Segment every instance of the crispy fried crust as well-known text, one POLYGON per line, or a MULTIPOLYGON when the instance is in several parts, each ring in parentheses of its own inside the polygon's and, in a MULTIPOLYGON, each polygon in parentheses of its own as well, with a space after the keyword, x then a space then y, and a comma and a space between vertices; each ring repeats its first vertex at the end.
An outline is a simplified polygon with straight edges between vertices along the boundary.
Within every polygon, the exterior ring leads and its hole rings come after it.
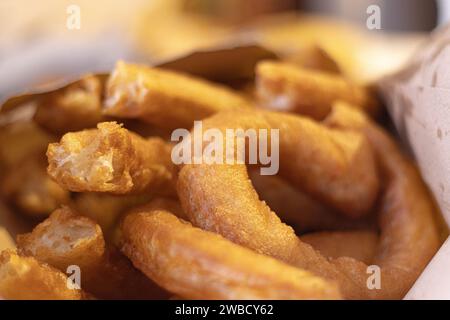
POLYGON ((194 120, 200 120, 220 111, 245 108, 249 107, 249 102, 239 95, 224 87, 190 76, 165 70, 130 64, 119 61, 106 86, 106 96, 104 113, 111 116, 127 118, 138 118, 152 124, 165 128, 173 129, 180 128, 192 128, 194 120))
POLYGON ((330 258, 349 257, 360 261, 369 264, 373 261, 378 243, 378 236, 376 232, 372 231, 362 231, 340 231, 326 232, 328 231, 311 233, 301 236, 300 239, 304 242, 312 246, 316 250, 326 257, 330 258))
POLYGON ((133 268, 128 260, 114 248, 106 246, 100 227, 93 221, 86 217, 78 215, 66 206, 61 209, 57 210, 46 220, 40 224, 30 233, 18 236, 17 241, 18 249, 21 254, 34 257, 64 272, 69 265, 78 265, 81 270, 81 287, 99 298, 110 299, 141 299, 162 298, 167 295, 137 270, 133 268))
MULTIPOLYGON (((366 264, 351 258, 339 258, 330 261, 298 238, 290 227, 282 223, 275 213, 262 202, 248 180, 248 176, 244 166, 218 165, 185 165, 181 171, 178 182, 179 195, 184 209, 194 224, 218 233, 236 243, 310 271, 325 278, 334 280, 338 282, 345 298, 356 299, 378 298, 393 299, 401 298, 407 291, 436 251, 439 244, 433 216, 434 206, 431 198, 414 165, 402 155, 395 143, 379 128, 372 124, 367 124, 363 131, 375 149, 385 183, 385 187, 380 206, 378 222, 381 230, 380 243, 373 262, 381 268, 382 286, 380 290, 370 290, 367 286, 368 273, 366 264)), ((281 154, 281 159, 288 160, 296 165, 306 163, 321 164, 320 146, 324 147, 324 154, 329 160, 334 158, 333 144, 326 145, 322 140, 319 144, 316 133, 314 143, 316 152, 309 161, 296 161, 292 154, 281 154)), ((300 127, 296 131, 303 140, 310 141, 300 127)), ((289 144, 292 150, 303 150, 294 144, 292 137, 289 144)), ((359 169, 352 164, 361 164, 353 161, 349 169, 353 173, 359 169)), ((314 178, 315 182, 327 175, 322 171, 320 176, 314 178)), ((284 149, 280 138, 280 150, 284 149)), ((326 183, 327 188, 331 188, 331 183, 326 183)), ((224 124, 229 126, 230 122, 224 124)))
MULTIPOLYGON (((378 194, 379 181, 372 149, 367 140, 362 134, 340 130, 331 130, 311 120, 299 116, 267 111, 242 111, 221 113, 203 121, 204 132, 209 128, 215 128, 224 132, 229 128, 246 130, 250 128, 258 130, 264 129, 268 130, 279 129, 279 159, 280 169, 279 174, 300 189, 351 217, 359 217, 369 213, 378 194)), ((179 175, 180 182, 178 188, 181 201, 205 209, 196 215, 205 216, 208 206, 216 206, 221 202, 226 209, 235 206, 235 199, 242 199, 256 207, 261 207, 258 197, 249 180, 246 167, 238 164, 232 165, 210 164, 204 163, 197 165, 185 165, 179 175), (217 192, 217 190, 227 190, 227 192, 217 192)), ((236 150, 237 154, 246 150, 236 150)), ((231 215, 237 215, 239 210, 231 215)), ((192 207, 188 211, 194 211, 192 207)), ((197 224, 196 218, 193 222, 197 224)))
POLYGON ((81 290, 69 289, 67 285, 67 276, 61 272, 45 264, 39 262, 32 257, 25 257, 17 255, 14 251, 6 250, 0 253, 0 296, 5 299, 18 300, 80 300, 84 296, 81 290))
POLYGON ((115 122, 106 122, 97 124, 97 129, 85 130, 64 135, 59 143, 50 144, 47 151, 47 155, 49 163, 48 172, 60 185, 69 190, 80 192, 90 191, 99 192, 109 192, 115 194, 121 194, 140 193, 151 190, 172 190, 176 174, 175 169, 170 157, 170 146, 158 138, 145 139, 123 128, 115 122))
MULTIPOLYGON (((431 194, 425 185, 416 166, 407 158, 403 155, 393 139, 379 127, 356 109, 345 103, 336 103, 326 122, 329 126, 362 131, 368 138, 374 147, 385 182, 385 190, 379 206, 378 221, 381 232, 379 248, 376 253, 373 263, 380 266, 382 270, 383 287, 381 292, 372 292, 371 297, 395 299, 403 297, 438 249, 440 244, 438 228, 434 218, 437 214, 431 194)), ((362 271, 349 261, 340 263, 343 270, 349 274, 362 271)))
POLYGON ((273 110, 296 112, 320 120, 324 118, 330 111, 333 103, 337 100, 343 100, 358 106, 370 114, 376 114, 379 107, 377 102, 367 89, 351 83, 346 80, 341 76, 315 70, 310 70, 286 63, 273 61, 263 61, 258 64, 256 70, 256 81, 257 93, 260 105, 273 110))
POLYGON ((93 127, 102 120, 102 93, 103 85, 99 77, 92 75, 87 76, 63 89, 54 92, 50 94, 45 95, 37 101, 37 106, 34 121, 42 127, 55 134, 62 134, 69 131, 76 131, 93 127))
POLYGON ((229 242, 218 235, 195 228, 164 210, 144 211, 138 209, 126 216, 122 226, 124 239, 123 252, 133 261, 134 265, 159 284, 179 297, 197 299, 338 299, 340 295, 336 286, 308 273, 284 264, 274 259, 258 254, 229 242))

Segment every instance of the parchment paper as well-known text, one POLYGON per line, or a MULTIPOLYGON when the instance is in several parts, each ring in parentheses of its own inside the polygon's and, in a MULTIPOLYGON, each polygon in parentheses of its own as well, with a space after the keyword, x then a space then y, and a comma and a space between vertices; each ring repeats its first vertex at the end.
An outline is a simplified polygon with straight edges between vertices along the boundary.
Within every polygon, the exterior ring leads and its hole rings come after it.
MULTIPOLYGON (((402 139, 412 152, 420 168, 423 177, 434 195, 446 222, 450 227, 450 25, 434 32, 430 38, 411 60, 407 67, 392 76, 382 79, 379 83, 380 90, 387 103, 388 110, 402 139)), ((450 299, 450 239, 448 239, 424 271, 405 299, 450 299)))

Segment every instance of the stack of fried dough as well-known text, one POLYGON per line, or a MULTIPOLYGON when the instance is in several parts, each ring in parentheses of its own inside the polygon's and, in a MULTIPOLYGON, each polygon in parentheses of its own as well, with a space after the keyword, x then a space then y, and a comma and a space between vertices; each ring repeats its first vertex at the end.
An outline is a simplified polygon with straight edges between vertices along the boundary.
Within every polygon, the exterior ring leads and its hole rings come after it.
MULTIPOLYGON (((107 78, 89 75, 61 89, 34 97, 26 103, 35 109, 31 118, 4 123, 0 130, 0 193, 9 210, 27 224, 17 236, 15 248, 4 249, 0 254, 0 298, 9 299, 402 299, 441 244, 437 209, 415 165, 401 150, 394 139, 376 121, 382 113, 379 102, 371 89, 349 82, 325 53, 314 47, 286 60, 260 61, 256 67, 254 81, 241 90, 173 71, 120 62, 107 78), (191 129, 195 120, 203 120, 203 129, 279 129, 279 174, 272 176, 261 175, 257 165, 196 163, 174 164, 171 155, 173 144, 169 138, 172 131, 179 128, 191 129)), ((14 233, 8 219, 1 218, 1 222, 7 231, 14 233)))

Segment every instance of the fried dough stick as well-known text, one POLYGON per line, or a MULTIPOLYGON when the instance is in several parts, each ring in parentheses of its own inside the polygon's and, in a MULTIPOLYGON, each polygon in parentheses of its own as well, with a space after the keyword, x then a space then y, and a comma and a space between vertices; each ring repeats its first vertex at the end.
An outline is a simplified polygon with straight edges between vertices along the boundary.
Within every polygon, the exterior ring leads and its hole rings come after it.
POLYGON ((44 217, 48 215, 62 204, 68 204, 70 200, 70 193, 60 186, 47 175, 45 156, 43 153, 38 155, 31 155, 15 165, 6 173, 0 184, 2 194, 26 214, 35 217, 44 217))
MULTIPOLYGON (((378 221, 381 232, 380 241, 373 263, 379 266, 381 271, 381 290, 370 290, 367 285, 368 275, 368 266, 362 262, 346 257, 330 260, 299 239, 291 228, 281 222, 274 212, 258 199, 258 195, 247 181, 246 169, 228 166, 204 167, 185 166, 179 174, 179 192, 182 205, 193 222, 205 229, 215 231, 232 241, 246 247, 279 259, 290 264, 310 271, 317 275, 338 282, 344 298, 353 299, 398 299, 402 298, 439 247, 438 234, 433 216, 435 208, 429 193, 416 168, 408 159, 404 157, 395 143, 386 133, 361 115, 366 120, 353 128, 363 131, 374 147, 385 182, 384 191, 378 213, 378 221), (205 186, 213 187, 213 194, 205 186), (234 178, 230 180, 230 173, 234 178), (210 210, 211 206, 217 209, 210 210)), ((333 117, 338 119, 339 113, 332 113, 333 117)))
POLYGON ((0 295, 3 299, 20 300, 81 300, 84 296, 83 291, 76 289, 70 289, 68 286, 68 278, 64 273, 38 261, 32 257, 24 257, 11 250, 6 250, 0 253, 0 295))
MULTIPOLYGON (((250 111, 228 112, 218 114, 203 121, 204 131, 214 128, 225 133, 229 129, 246 129, 265 130, 279 129, 279 174, 301 190, 352 218, 356 218, 369 214, 379 190, 379 179, 372 149, 367 140, 362 134, 330 129, 307 118, 289 114, 257 110, 250 111)), ((206 208, 222 205, 226 208, 232 207, 235 201, 227 197, 225 192, 212 192, 212 190, 224 190, 232 183, 231 190, 244 189, 251 194, 241 193, 238 198, 246 197, 248 203, 259 203, 258 197, 249 180, 246 166, 238 164, 229 165, 217 164, 208 164, 203 160, 203 164, 195 165, 188 164, 183 167, 179 176, 178 193, 185 211, 189 212, 183 202, 197 205, 204 210, 196 214, 197 218, 201 216, 207 221, 212 218, 206 208), (206 197, 206 202, 202 205, 203 197, 206 197)), ((237 143, 235 143, 235 154, 241 154, 248 145, 238 149, 237 143)), ((201 223, 194 218, 193 224, 201 223)), ((226 150, 222 154, 226 157, 226 150)))
POLYGON ((262 106, 271 109, 282 111, 288 111, 303 114, 318 120, 322 120, 330 111, 333 103, 337 100, 343 100, 359 106, 369 114, 377 114, 378 104, 375 99, 366 88, 350 83, 341 76, 319 71, 306 69, 301 67, 281 62, 271 61, 263 61, 258 64, 256 68, 256 85, 259 101, 262 106))
POLYGON ((81 288, 101 299, 142 299, 161 298, 165 297, 165 293, 131 265, 125 257, 113 247, 106 246, 100 227, 90 219, 76 214, 66 206, 55 211, 50 217, 40 224, 30 233, 17 236, 18 249, 21 254, 34 257, 38 260, 46 263, 64 272, 71 265, 78 265, 81 271, 81 288))
POLYGON ((106 85, 106 98, 104 108, 104 114, 122 118, 138 118, 151 124, 170 129, 183 128, 191 129, 194 120, 200 120, 220 111, 245 108, 249 107, 249 102, 238 94, 227 88, 203 80, 195 77, 166 70, 131 64, 119 61, 116 66, 106 85))
POLYGON ((103 85, 101 80, 98 76, 88 75, 72 84, 67 87, 43 96, 37 100, 37 106, 34 121, 50 132, 56 134, 62 134, 71 131, 76 131, 92 127, 102 120, 102 95, 103 85))
POLYGON ((191 299, 336 299, 340 297, 337 287, 332 282, 327 282, 304 271, 291 267, 276 260, 241 247, 230 242, 218 235, 195 228, 167 211, 150 209, 135 210, 126 216, 122 225, 124 243, 122 250, 133 262, 133 264, 160 285, 180 297, 191 299))
POLYGON ((146 192, 150 190, 172 190, 175 177, 175 168, 171 160, 171 147, 159 138, 153 138, 145 139, 125 129, 120 125, 114 122, 105 122, 97 124, 97 129, 93 129, 65 134, 59 143, 50 144, 47 151, 48 163, 48 173, 63 187, 71 191, 82 192, 90 191, 97 192, 108 192, 114 194, 136 194, 146 192))

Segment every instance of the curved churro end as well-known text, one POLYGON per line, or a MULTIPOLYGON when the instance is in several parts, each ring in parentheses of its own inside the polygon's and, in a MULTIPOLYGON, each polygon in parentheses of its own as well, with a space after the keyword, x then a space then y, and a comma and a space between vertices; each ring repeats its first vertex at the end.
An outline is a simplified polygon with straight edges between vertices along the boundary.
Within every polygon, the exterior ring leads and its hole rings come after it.
POLYGON ((59 271, 45 264, 38 262, 34 257, 24 257, 11 250, 5 250, 0 255, 0 296, 6 299, 23 300, 77 300, 82 299, 84 295, 82 291, 78 289, 72 289, 68 287, 68 280, 66 275, 59 271))

